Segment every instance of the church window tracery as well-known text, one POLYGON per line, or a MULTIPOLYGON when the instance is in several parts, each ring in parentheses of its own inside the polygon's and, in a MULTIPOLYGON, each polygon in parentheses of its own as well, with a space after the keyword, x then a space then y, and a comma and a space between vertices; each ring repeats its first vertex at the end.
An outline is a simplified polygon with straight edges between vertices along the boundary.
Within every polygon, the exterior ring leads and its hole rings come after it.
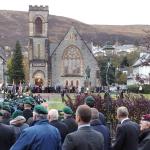
POLYGON ((77 47, 72 45, 73 46, 70 46, 64 50, 63 59, 63 74, 66 75, 81 75, 82 62, 82 58, 80 52, 80 51, 77 47))

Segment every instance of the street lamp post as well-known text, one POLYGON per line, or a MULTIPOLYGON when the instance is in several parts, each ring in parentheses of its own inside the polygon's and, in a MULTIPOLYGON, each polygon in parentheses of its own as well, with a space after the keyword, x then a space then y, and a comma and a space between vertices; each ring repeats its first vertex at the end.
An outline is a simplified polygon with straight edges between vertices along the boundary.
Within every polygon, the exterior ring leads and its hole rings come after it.
POLYGON ((112 106, 111 97, 109 91, 109 87, 108 74, 110 67, 111 64, 109 60, 107 64, 106 75, 106 79, 107 91, 104 96, 105 101, 106 103, 107 117, 107 123, 108 127, 112 133, 111 121, 110 119, 111 109, 111 104, 112 106))
POLYGON ((109 88, 108 75, 108 72, 111 64, 108 60, 107 66, 106 75, 106 83, 109 90, 109 88))

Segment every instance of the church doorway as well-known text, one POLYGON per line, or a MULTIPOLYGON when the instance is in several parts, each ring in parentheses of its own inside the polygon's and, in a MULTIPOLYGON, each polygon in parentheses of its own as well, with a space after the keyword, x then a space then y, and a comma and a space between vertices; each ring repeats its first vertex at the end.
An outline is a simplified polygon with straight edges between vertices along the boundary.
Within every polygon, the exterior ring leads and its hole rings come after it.
POLYGON ((34 80, 34 82, 35 86, 42 87, 44 84, 44 79, 45 77, 44 72, 40 71, 36 71, 33 76, 34 80))
POLYGON ((35 85, 40 86, 40 88, 43 84, 43 79, 39 77, 40 78, 35 78, 35 85))

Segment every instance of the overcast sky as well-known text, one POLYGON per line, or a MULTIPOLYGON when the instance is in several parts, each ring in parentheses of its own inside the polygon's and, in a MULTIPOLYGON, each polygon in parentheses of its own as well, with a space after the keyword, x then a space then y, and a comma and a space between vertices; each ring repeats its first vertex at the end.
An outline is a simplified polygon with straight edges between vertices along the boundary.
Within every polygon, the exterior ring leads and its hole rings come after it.
POLYGON ((114 25, 135 24, 150 24, 150 0, 0 0, 0 9, 3 10, 11 10, 28 11, 28 6, 31 5, 48 5, 49 7, 49 13, 53 15, 62 16, 71 18, 90 24, 105 24, 114 25))

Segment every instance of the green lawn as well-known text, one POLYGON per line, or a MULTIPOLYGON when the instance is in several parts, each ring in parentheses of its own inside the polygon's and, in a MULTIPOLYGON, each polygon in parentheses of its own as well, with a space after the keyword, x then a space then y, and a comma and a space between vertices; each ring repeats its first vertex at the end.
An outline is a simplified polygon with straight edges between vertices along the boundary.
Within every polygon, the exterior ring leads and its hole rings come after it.
MULTIPOLYGON (((65 103, 62 103, 62 102, 61 98, 59 94, 57 94, 51 97, 52 98, 47 98, 48 106, 49 109, 55 109, 62 110, 65 105, 65 103)), ((144 98, 150 99, 150 94, 142 94, 146 97, 144 98)), ((116 94, 111 94, 111 97, 114 99, 116 99, 116 94)), ((139 94, 131 93, 132 97, 133 95, 139 97, 137 96, 141 96, 139 94)), ((69 95, 72 96, 70 97, 74 99, 74 94, 69 95)), ((102 98, 104 97, 104 93, 101 94, 102 98)), ((66 96, 65 99, 67 100, 66 96)))
POLYGON ((66 104, 62 103, 61 97, 59 95, 55 95, 57 96, 51 98, 47 100, 48 104, 48 108, 51 109, 55 109, 62 110, 65 105, 66 104))

